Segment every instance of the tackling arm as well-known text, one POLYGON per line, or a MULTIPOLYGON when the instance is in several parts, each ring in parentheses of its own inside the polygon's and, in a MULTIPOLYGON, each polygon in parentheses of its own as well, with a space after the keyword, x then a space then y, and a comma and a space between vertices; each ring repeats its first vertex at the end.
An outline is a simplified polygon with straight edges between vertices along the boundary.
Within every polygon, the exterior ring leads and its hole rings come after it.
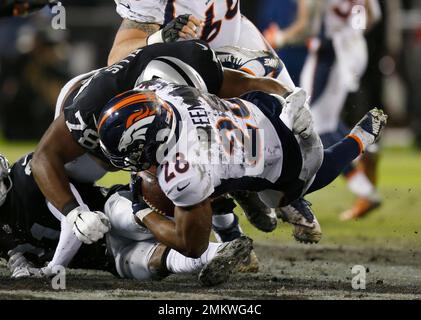
POLYGON ((75 142, 65 123, 63 113, 53 122, 41 140, 33 156, 31 163, 32 172, 35 180, 46 199, 54 205, 61 213, 68 203, 77 203, 70 189, 69 182, 65 169, 65 164, 75 159, 85 153, 84 149, 75 142))
POLYGON ((276 94, 282 96, 292 92, 292 89, 284 85, 280 82, 276 80, 271 78, 255 77, 242 72, 230 69, 224 68, 224 78, 221 89, 218 95, 223 98, 227 98, 238 97, 248 92, 253 91, 261 91, 272 94, 276 94))
POLYGON ((111 65, 121 60, 131 52, 138 48, 143 47, 147 45, 146 41, 148 36, 159 30, 160 26, 157 24, 143 23, 139 23, 126 19, 124 19, 117 33, 111 50, 108 59, 108 65, 111 65))

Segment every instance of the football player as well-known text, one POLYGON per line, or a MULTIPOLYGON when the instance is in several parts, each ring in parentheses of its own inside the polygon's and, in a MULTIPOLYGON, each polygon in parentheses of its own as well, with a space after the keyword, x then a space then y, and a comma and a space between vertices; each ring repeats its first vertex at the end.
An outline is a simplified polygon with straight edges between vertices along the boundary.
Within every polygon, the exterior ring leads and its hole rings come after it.
MULTIPOLYGON (((342 137, 348 130, 340 119, 341 112, 349 93, 358 90, 360 80, 366 69, 368 60, 366 40, 363 33, 381 18, 381 11, 377 0, 325 0, 316 2, 300 1, 300 8, 298 18, 291 28, 285 31, 272 27, 267 34, 271 43, 277 47, 283 46, 289 43, 294 39, 302 39, 305 35, 310 36, 309 47, 309 54, 301 76, 301 85, 311 96, 312 111, 315 123, 315 128, 320 135, 325 146, 330 146, 341 140, 342 137)), ((344 171, 350 190, 359 197, 353 207, 341 214, 341 219, 347 220, 361 217, 378 207, 382 202, 374 184, 376 180, 368 178, 374 175, 351 165, 344 171)), ((362 163, 370 162, 379 147, 372 145, 362 158, 362 163)))
MULTIPOLYGON (((285 66, 256 27, 240 11, 240 0, 203 0, 192 3, 185 0, 168 0, 159 2, 151 0, 146 1, 116 0, 117 11, 123 19, 120 29, 117 34, 109 58, 109 64, 116 62, 134 49, 158 42, 166 42, 197 38, 208 42, 211 47, 218 50, 222 62, 225 67, 238 69, 253 75, 262 76, 268 76, 279 79, 285 86, 294 89, 294 85, 285 66), (251 54, 233 50, 232 46, 255 50, 251 54)), ((261 230, 270 231, 276 228, 276 220, 272 214, 271 210, 262 203, 257 195, 251 192, 237 192, 231 194, 240 205, 251 223, 261 230)), ((309 215, 314 216, 308 203, 300 199, 291 207, 285 208, 285 217, 290 223, 295 219, 294 237, 299 241, 312 243, 320 241, 321 233, 307 233, 308 229, 302 226, 298 221, 309 215)), ((223 214, 215 216, 215 224, 221 226, 220 235, 224 231, 228 238, 232 237, 239 229, 237 218, 231 211, 236 206, 231 199, 219 199, 220 205, 217 206, 223 214)))
MULTIPOLYGON (((9 260, 9 264, 13 277, 30 276, 29 267, 33 266, 31 260, 37 265, 43 265, 49 260, 48 267, 42 270, 47 274, 56 266, 88 268, 107 269, 107 263, 105 255, 105 242, 99 242, 92 246, 83 245, 72 232, 71 226, 55 208, 48 203, 35 182, 32 175, 30 164, 32 160, 32 153, 20 158, 11 168, 6 158, 0 154, 0 256, 9 260)), ((71 181, 69 187, 80 205, 90 209, 103 211, 106 198, 107 190, 88 184, 71 181)))
POLYGON ((118 170, 108 160, 99 147, 99 140, 97 130, 99 114, 105 104, 113 97, 134 87, 140 76, 147 77, 147 66, 151 63, 158 63, 167 65, 166 77, 175 82, 191 85, 224 97, 236 96, 251 90, 263 90, 280 94, 287 94, 287 89, 278 82, 267 78, 256 78, 243 73, 230 70, 223 70, 218 59, 206 43, 194 41, 181 43, 156 44, 134 52, 117 64, 80 77, 68 84, 60 96, 60 102, 65 108, 48 130, 38 146, 31 164, 34 176, 46 198, 67 217, 79 239, 88 242, 101 238, 108 229, 97 215, 79 206, 68 186, 68 177, 75 174, 72 170, 73 161, 89 161, 92 165, 88 168, 95 168, 88 175, 95 179, 108 170, 118 170), (98 225, 93 232, 88 227, 91 223, 98 225))
POLYGON ((112 230, 107 236, 107 241, 101 241, 89 246, 84 245, 73 234, 67 221, 55 208, 48 204, 33 179, 30 166, 33 154, 28 154, 15 163, 11 168, 5 157, 0 154, 0 257, 7 259, 12 278, 37 277, 49 277, 55 274, 57 266, 108 271, 120 277, 140 280, 151 279, 160 279, 172 273, 189 273, 200 271, 199 280, 203 285, 215 285, 227 280, 229 276, 237 265, 249 256, 252 246, 251 239, 244 237, 240 237, 231 242, 220 244, 211 243, 205 253, 197 259, 187 258, 157 242, 148 230, 139 226, 121 230, 121 221, 135 218, 130 211, 119 211, 114 205, 115 196, 130 196, 129 188, 117 185, 109 189, 102 188, 89 184, 72 182, 71 189, 80 202, 85 198, 87 208, 103 211, 106 198, 111 200, 106 202, 105 212, 109 214, 112 230))
MULTIPOLYGON (((251 92, 239 98, 224 100, 191 87, 173 84, 160 79, 143 82, 136 88, 112 99, 96 117, 101 149, 112 164, 119 168, 138 172, 157 165, 157 179, 162 190, 175 206, 174 221, 161 215, 146 205, 140 196, 137 200, 134 212, 140 225, 147 227, 160 242, 188 256, 202 254, 208 246, 212 212, 209 199, 231 190, 250 190, 257 191, 262 200, 270 207, 284 206, 305 195, 323 188, 335 179, 346 166, 377 140, 386 123, 387 117, 378 109, 371 110, 340 143, 324 150, 319 137, 313 129, 311 115, 305 102, 307 97, 303 89, 297 89, 285 99, 280 96, 261 92, 251 92)), ((86 224, 85 235, 90 241, 94 240, 97 226, 86 224)))
MULTIPOLYGON (((200 39, 208 43, 214 50, 226 46, 235 46, 248 49, 264 51, 272 51, 262 34, 240 11, 240 0, 202 0, 193 2, 185 0, 168 0, 162 1, 146 0, 142 1, 126 0, 115 0, 117 13, 124 19, 115 38, 114 44, 109 56, 109 64, 115 63, 137 48, 154 43, 190 39, 200 39)), ((294 88, 294 85, 285 67, 280 63, 283 67, 277 74, 271 75, 282 81, 284 85, 294 88)), ((252 66, 247 70, 259 77, 260 66, 256 65, 256 69, 252 66)), ((273 51, 275 59, 280 60, 273 51)))

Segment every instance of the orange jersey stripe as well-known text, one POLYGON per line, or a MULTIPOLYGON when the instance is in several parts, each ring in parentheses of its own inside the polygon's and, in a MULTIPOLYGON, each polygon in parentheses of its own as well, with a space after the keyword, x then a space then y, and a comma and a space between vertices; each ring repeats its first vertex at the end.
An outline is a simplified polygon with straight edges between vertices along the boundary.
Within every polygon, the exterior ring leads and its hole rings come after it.
POLYGON ((352 134, 348 135, 348 137, 354 139, 358 144, 360 148, 360 154, 362 154, 364 150, 364 146, 361 140, 355 135, 352 134))

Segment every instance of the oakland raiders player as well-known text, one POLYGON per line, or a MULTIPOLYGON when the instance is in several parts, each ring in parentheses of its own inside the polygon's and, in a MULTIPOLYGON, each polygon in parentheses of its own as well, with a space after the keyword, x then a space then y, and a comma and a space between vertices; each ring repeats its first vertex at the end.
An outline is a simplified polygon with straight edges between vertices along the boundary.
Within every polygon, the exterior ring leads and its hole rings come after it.
POLYGON ((133 88, 139 76, 148 64, 155 59, 166 62, 177 70, 185 84, 196 86, 204 86, 209 92, 228 97, 239 95, 251 90, 262 90, 282 94, 287 92, 284 86, 273 80, 265 78, 255 78, 242 73, 229 70, 223 70, 213 51, 205 43, 194 41, 182 43, 157 44, 132 53, 120 63, 100 70, 89 77, 79 91, 62 98, 69 101, 69 105, 50 127, 39 144, 31 164, 34 176, 45 197, 66 216, 78 238, 85 242, 90 243, 101 238, 108 228, 97 215, 80 207, 71 193, 68 186, 68 174, 65 169, 65 165, 83 155, 93 156, 101 164, 105 170, 116 170, 100 150, 97 131, 98 117, 100 112, 109 99, 116 95, 133 88), (88 226, 93 224, 97 226, 92 231, 88 226))
POLYGON ((205 253, 197 259, 187 258, 157 242, 149 231, 133 224, 132 228, 121 230, 121 222, 135 218, 130 211, 111 210, 114 206, 113 200, 117 196, 130 196, 129 187, 116 185, 109 189, 97 187, 91 184, 72 183, 72 191, 79 200, 86 199, 85 205, 94 210, 103 210, 106 199, 110 196, 105 212, 109 213, 112 230, 107 236, 108 248, 105 241, 99 241, 93 245, 85 246, 74 236, 66 219, 46 201, 32 177, 30 166, 32 153, 20 158, 10 169, 7 159, 0 154, 0 257, 7 259, 12 278, 37 277, 48 277, 54 275, 58 266, 108 271, 120 277, 140 280, 153 279, 160 279, 172 273, 186 273, 199 272, 199 281, 205 285, 215 285, 226 281, 236 266, 251 253, 252 243, 249 238, 240 237, 231 242, 221 244, 211 243, 205 253))
MULTIPOLYGON (((10 168, 6 159, 0 154, 0 256, 9 260, 9 264, 13 277, 31 276, 28 267, 34 266, 30 261, 42 266, 48 261, 48 267, 38 271, 37 275, 49 275, 56 266, 87 268, 106 270, 108 266, 105 255, 105 244, 101 241, 92 246, 83 245, 72 232, 71 226, 59 212, 46 202, 45 198, 39 189, 33 178, 30 166, 33 154, 28 154, 20 159, 10 168)), ((71 189, 80 204, 91 210, 98 210, 102 211, 105 203, 107 190, 88 184, 71 181, 71 189)))
MULTIPOLYGON (((386 123, 387 116, 377 109, 373 109, 355 126, 350 135, 329 149, 324 150, 319 137, 313 129, 311 117, 304 90, 297 90, 286 98, 261 92, 248 93, 240 98, 224 100, 191 87, 172 84, 159 79, 141 83, 136 89, 113 98, 102 111, 98 118, 98 131, 103 152, 114 166, 139 171, 145 170, 154 165, 158 167, 157 176, 160 187, 175 206, 174 221, 168 219, 149 208, 141 198, 137 199, 134 211, 140 225, 145 225, 159 241, 181 252, 203 252, 208 245, 211 222, 210 198, 231 190, 241 189, 257 191, 262 200, 269 206, 284 206, 304 195, 321 189, 334 180, 346 166, 377 140, 386 123)), ((132 204, 121 201, 119 205, 129 211, 132 204)))

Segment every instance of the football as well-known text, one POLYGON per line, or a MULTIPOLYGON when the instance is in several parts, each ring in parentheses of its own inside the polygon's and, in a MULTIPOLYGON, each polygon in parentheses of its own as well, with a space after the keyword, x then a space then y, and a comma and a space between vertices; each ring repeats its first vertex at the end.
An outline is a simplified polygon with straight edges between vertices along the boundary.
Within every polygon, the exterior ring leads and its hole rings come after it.
POLYGON ((155 170, 149 171, 144 171, 139 174, 142 178, 142 183, 141 188, 144 201, 156 212, 170 217, 174 217, 174 212, 175 206, 171 201, 164 193, 161 189, 158 182, 156 177, 155 170))

